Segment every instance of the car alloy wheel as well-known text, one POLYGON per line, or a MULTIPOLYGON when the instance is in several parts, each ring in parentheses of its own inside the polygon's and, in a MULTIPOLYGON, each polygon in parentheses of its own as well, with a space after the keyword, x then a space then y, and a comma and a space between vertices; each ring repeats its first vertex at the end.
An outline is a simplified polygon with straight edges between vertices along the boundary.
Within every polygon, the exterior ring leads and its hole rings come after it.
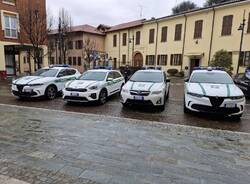
POLYGON ((99 103, 101 104, 105 104, 107 99, 107 92, 104 90, 103 89, 100 93, 99 98, 99 103))
POLYGON ((52 100, 56 98, 57 91, 55 87, 51 86, 49 86, 46 91, 46 95, 48 99, 52 100))

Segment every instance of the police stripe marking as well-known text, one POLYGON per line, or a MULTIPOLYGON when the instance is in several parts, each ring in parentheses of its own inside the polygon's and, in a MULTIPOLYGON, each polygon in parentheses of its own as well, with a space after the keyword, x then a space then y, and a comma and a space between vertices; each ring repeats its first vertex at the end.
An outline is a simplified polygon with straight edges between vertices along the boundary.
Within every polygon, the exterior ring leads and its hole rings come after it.
POLYGON ((205 94, 206 96, 206 92, 204 88, 201 83, 198 83, 202 90, 204 96, 205 94))

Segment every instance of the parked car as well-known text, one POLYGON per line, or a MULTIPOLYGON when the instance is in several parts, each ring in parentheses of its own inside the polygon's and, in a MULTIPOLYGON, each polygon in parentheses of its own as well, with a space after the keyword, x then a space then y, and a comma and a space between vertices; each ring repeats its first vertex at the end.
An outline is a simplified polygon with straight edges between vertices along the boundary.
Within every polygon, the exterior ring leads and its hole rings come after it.
POLYGON ((158 107, 162 110, 166 109, 165 108, 166 100, 168 99, 169 95, 170 81, 167 77, 165 73, 165 72, 158 70, 138 70, 123 87, 121 93, 121 103, 125 106, 136 104, 148 105, 152 105, 158 107))
POLYGON ((227 72, 217 68, 207 67, 209 68, 196 68, 192 73, 190 79, 186 80, 185 86, 184 109, 185 114, 190 111, 211 113, 220 114, 234 117, 239 118, 242 116, 245 106, 246 101, 243 93, 239 87, 234 84, 233 80, 227 72))
POLYGON ((102 69, 98 69, 100 70, 90 70, 86 72, 80 77, 76 80, 68 82, 65 86, 64 90, 63 91, 63 99, 68 102, 86 102, 97 101, 101 104, 105 103, 107 99, 107 97, 115 94, 120 93, 122 87, 125 83, 124 77, 122 75, 119 71, 102 69))
POLYGON ((237 86, 242 90, 246 97, 250 97, 250 78, 247 77, 245 73, 241 73, 243 74, 239 74, 235 76, 234 81, 237 86))
POLYGON ((58 92, 61 92, 64 87, 64 86, 68 81, 73 80, 79 77, 80 73, 76 69, 60 66, 62 67, 49 67, 43 68, 34 73, 34 75, 30 76, 26 76, 13 81, 12 84, 11 90, 13 95, 21 98, 26 97, 31 97, 29 98, 44 96, 51 100, 55 99, 58 92))

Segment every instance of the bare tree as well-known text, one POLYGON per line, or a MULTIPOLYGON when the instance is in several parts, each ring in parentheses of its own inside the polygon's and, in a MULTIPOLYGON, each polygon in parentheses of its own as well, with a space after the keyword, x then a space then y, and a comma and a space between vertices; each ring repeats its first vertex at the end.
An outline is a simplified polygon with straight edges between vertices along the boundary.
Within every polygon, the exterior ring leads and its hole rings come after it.
MULTIPOLYGON (((49 31, 50 33, 52 25, 52 21, 51 17, 47 16, 46 12, 46 8, 44 4, 40 4, 39 5, 40 1, 28 0, 24 1, 24 0, 18 5, 20 31, 21 29, 22 33, 21 35, 20 33, 20 40, 22 43, 26 43, 31 44, 31 46, 28 50, 28 55, 34 59, 35 65, 35 69, 39 69, 41 67, 41 63, 42 59, 47 53, 45 53, 42 47, 47 44, 47 36, 49 31), (48 20, 46 19, 49 18, 48 20)), ((30 66, 30 71, 31 69, 31 64, 30 66)))
POLYGON ((59 56, 62 63, 66 64, 66 57, 68 53, 69 47, 68 49, 68 44, 71 40, 72 24, 72 19, 70 14, 63 8, 59 11, 58 24, 58 35, 57 33, 58 39, 57 37, 58 42, 59 52, 60 53, 59 56))
POLYGON ((86 62, 86 68, 84 69, 90 69, 91 62, 94 61, 95 57, 96 49, 96 44, 95 40, 92 40, 88 37, 84 40, 82 52, 83 57, 86 62))

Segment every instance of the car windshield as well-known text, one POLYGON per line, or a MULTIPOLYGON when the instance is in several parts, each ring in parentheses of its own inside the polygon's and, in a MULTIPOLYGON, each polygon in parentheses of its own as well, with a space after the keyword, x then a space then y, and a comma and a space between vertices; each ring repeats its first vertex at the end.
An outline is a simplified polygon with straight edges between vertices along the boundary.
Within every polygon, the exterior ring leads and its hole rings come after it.
POLYGON ((58 72, 58 69, 41 69, 37 71, 34 73, 34 76, 49 77, 55 77, 58 72))
POLYGON ((190 82, 193 83, 207 83, 224 84, 233 84, 233 81, 231 77, 226 73, 210 72, 199 73, 201 72, 197 73, 194 73, 191 78, 190 82))
POLYGON ((90 80, 97 81, 101 81, 105 80, 106 74, 108 73, 104 72, 96 72, 91 71, 83 73, 83 75, 78 79, 81 80, 90 80))
POLYGON ((131 78, 130 81, 135 82, 148 82, 159 83, 163 82, 163 77, 162 73, 158 72, 139 72, 135 73, 131 78))

